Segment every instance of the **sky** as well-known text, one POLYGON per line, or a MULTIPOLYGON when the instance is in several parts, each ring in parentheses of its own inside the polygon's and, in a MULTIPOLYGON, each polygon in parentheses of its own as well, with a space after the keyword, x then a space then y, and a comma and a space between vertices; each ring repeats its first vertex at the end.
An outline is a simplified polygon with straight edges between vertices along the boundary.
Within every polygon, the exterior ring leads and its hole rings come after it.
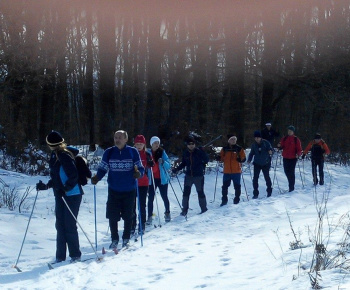
MULTIPOLYGON (((66 262, 55 265, 54 270, 49 270, 47 263, 55 259, 55 235, 54 199, 52 190, 40 191, 33 209, 36 194, 35 185, 40 179, 47 183, 48 177, 34 177, 0 169, 0 178, 11 188, 15 188, 21 195, 29 185, 31 191, 20 211, 0 207, 0 289, 311 289, 309 274, 314 254, 314 240, 320 236, 330 256, 340 249, 340 244, 346 240, 346 230, 349 224, 349 168, 326 163, 325 170, 325 185, 313 187, 310 160, 299 161, 296 170, 296 181, 295 192, 282 194, 288 187, 279 156, 275 155, 270 173, 275 179, 272 197, 266 199, 266 188, 262 173, 259 180, 260 193, 258 200, 252 200, 252 180, 253 168, 244 165, 241 202, 233 205, 233 185, 229 189, 229 204, 220 208, 222 177, 222 166, 216 171, 217 162, 209 164, 205 178, 205 192, 208 204, 208 211, 201 215, 196 191, 193 186, 190 198, 190 208, 187 220, 180 215, 180 208, 172 188, 181 201, 184 174, 172 178, 168 193, 171 205, 172 221, 165 224, 163 203, 157 191, 159 214, 154 203, 155 223, 161 227, 147 226, 142 245, 140 236, 137 242, 132 241, 130 248, 116 255, 110 251, 102 256, 102 247, 108 248, 111 241, 105 211, 107 196, 106 177, 96 185, 97 250, 95 254, 94 186, 90 184, 83 187, 85 192, 79 213, 78 220, 88 238, 79 230, 82 259, 88 261, 72 264, 66 262), (317 208, 325 204, 327 210, 323 222, 323 231, 317 233, 318 223, 317 208), (33 213, 20 257, 19 253, 32 209, 33 213), (297 239, 302 244, 302 248, 290 249, 297 239), (21 272, 12 267, 16 263, 21 272), (96 257, 103 258, 97 263, 96 257)), ((337 268, 330 268, 319 272, 321 277, 319 284, 328 289, 350 289, 350 278, 347 271, 337 268)))

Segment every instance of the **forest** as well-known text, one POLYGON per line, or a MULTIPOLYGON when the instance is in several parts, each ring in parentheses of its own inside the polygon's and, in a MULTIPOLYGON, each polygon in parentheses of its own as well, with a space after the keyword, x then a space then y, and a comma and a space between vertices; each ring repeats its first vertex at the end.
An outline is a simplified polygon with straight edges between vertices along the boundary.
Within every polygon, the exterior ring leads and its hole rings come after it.
POLYGON ((333 152, 349 152, 350 146, 345 133, 350 131, 350 0, 260 1, 247 0, 215 1, 165 1, 19 0, 1 0, 0 5, 0 112, 1 147, 14 154, 30 142, 42 147, 45 143, 45 136, 53 129, 59 131, 70 144, 89 144, 93 151, 96 143, 104 149, 113 144, 113 133, 120 128, 126 130, 131 138, 142 133, 148 140, 154 135, 159 136, 169 151, 176 152, 182 145, 183 137, 191 131, 201 135, 204 143, 220 134, 236 134, 240 145, 247 147, 252 143, 254 130, 262 129, 267 121, 284 136, 287 132, 287 125, 294 125, 304 147, 318 131, 333 152))

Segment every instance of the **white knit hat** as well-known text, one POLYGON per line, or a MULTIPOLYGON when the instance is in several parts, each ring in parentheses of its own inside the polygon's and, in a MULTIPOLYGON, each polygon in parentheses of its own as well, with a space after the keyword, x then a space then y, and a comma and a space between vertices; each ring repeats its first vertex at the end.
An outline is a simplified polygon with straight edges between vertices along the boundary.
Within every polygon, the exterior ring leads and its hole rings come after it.
POLYGON ((153 143, 158 141, 160 144, 160 140, 159 137, 155 136, 153 136, 150 140, 150 145, 152 146, 153 143))

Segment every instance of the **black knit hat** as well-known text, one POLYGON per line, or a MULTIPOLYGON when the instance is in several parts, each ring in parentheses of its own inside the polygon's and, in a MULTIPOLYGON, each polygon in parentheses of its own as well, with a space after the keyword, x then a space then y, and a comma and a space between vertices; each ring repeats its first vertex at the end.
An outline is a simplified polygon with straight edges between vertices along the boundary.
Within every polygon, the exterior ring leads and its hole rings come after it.
POLYGON ((316 133, 314 139, 321 139, 321 135, 318 133, 316 133))
POLYGON ((258 137, 261 138, 261 135, 260 130, 259 132, 258 130, 254 132, 254 137, 258 137))
POLYGON ((64 141, 64 139, 59 132, 53 130, 53 131, 48 134, 46 138, 46 143, 50 146, 57 146, 63 143, 64 141))
POLYGON ((195 143, 196 141, 194 137, 190 135, 185 138, 185 142, 186 144, 191 143, 195 143))

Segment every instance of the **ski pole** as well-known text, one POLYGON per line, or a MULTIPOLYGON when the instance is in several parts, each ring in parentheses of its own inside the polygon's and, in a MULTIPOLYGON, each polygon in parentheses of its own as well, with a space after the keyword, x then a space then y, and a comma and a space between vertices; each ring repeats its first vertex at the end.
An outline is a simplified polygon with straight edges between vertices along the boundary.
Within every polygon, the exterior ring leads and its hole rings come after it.
POLYGON ((93 246, 93 245, 85 232, 77 219, 71 210, 69 206, 64 197, 65 196, 62 196, 62 200, 63 200, 67 208, 76 222, 77 223, 84 234, 92 248, 96 256, 96 260, 99 261, 100 261, 104 258, 103 257, 99 257, 97 253, 97 252, 93 246))
POLYGON ((277 153, 275 165, 274 171, 274 175, 273 179, 272 188, 274 187, 274 183, 276 176, 277 164, 279 155, 277 154, 279 153, 277 153))
POLYGON ((94 213, 95 229, 95 248, 97 252, 98 243, 97 245, 97 214, 96 207, 97 209, 96 204, 96 185, 94 185, 94 213))
POLYGON ((135 179, 136 185, 137 194, 138 204, 139 220, 140 235, 141 239, 141 247, 143 247, 143 229, 142 224, 141 211, 141 207, 139 191, 137 179, 135 179))
POLYGON ((213 203, 215 201, 216 193, 217 182, 219 169, 219 161, 217 161, 216 172, 215 186, 214 191, 214 197, 212 201, 210 202, 213 203))
POLYGON ((176 173, 176 177, 179 184, 180 188, 183 194, 183 190, 180 182, 177 174, 176 173))
POLYGON ((249 197, 247 191, 244 176, 243 178, 243 173, 241 173, 242 179, 244 186, 246 194, 247 200, 248 201, 249 201, 249 197))
POLYGON ((33 205, 32 209, 28 222, 25 233, 22 243, 17 260, 15 264, 15 265, 11 266, 14 268, 19 272, 22 272, 17 265, 22 251, 25 240, 28 230, 29 226, 33 213, 36 202, 38 196, 39 190, 37 190, 37 191, 33 205))
POLYGON ((154 192, 156 203, 158 218, 158 226, 161 227, 160 217, 158 203, 156 192, 155 182, 154 179, 153 168, 151 168, 151 173, 153 186, 154 192))
POLYGON ((203 146, 202 145, 203 148, 208 146, 212 144, 217 140, 222 138, 222 135, 219 135, 219 136, 213 139, 203 146))
POLYGON ((174 189, 170 180, 170 177, 167 171, 165 170, 164 165, 162 165, 165 172, 166 172, 168 180, 168 182, 170 185, 172 189, 178 203, 180 208, 181 208, 182 211, 182 207, 181 205, 174 189))

